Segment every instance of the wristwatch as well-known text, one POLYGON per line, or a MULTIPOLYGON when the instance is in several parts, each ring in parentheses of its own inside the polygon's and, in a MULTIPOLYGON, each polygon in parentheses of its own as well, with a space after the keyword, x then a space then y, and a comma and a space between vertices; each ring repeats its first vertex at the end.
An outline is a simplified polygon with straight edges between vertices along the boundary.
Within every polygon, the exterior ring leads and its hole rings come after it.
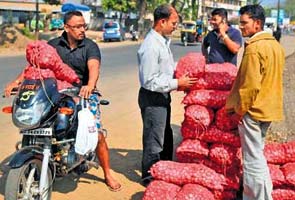
POLYGON ((227 38, 228 38, 230 37, 226 34, 222 37, 223 41, 227 38))

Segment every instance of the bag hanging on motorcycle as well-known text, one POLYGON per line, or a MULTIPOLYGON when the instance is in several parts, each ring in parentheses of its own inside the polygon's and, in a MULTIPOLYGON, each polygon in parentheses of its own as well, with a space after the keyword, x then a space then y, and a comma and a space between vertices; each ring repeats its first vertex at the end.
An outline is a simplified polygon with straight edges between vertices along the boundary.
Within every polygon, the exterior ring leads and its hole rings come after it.
POLYGON ((81 155, 85 155, 87 152, 96 150, 95 149, 98 141, 98 131, 97 129, 94 115, 91 112, 88 107, 89 106, 87 101, 83 99, 82 98, 81 105, 82 103, 82 108, 78 113, 78 126, 75 144, 75 152, 81 155))

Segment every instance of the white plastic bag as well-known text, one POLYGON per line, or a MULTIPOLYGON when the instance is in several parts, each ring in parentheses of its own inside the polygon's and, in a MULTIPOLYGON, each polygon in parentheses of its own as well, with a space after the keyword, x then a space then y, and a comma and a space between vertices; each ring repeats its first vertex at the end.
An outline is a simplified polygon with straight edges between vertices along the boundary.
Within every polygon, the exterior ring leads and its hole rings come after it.
POLYGON ((95 150, 98 140, 98 131, 96 125, 95 117, 91 112, 88 107, 88 102, 84 102, 84 99, 82 99, 81 104, 82 104, 82 108, 78 113, 78 126, 75 145, 75 152, 81 155, 85 155, 87 152, 95 150))

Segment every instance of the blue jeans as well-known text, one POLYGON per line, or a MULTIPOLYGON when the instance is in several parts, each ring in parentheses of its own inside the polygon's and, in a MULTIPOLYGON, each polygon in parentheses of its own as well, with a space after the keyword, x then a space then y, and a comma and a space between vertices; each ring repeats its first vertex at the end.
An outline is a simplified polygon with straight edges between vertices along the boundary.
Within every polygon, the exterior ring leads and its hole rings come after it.
POLYGON ((250 115, 246 113, 243 118, 241 123, 238 127, 241 140, 243 159, 243 184, 244 188, 243 195, 243 200, 272 200, 271 191, 272 193, 272 182, 269 170, 266 159, 263 152, 264 148, 266 132, 270 125, 270 122, 263 122, 252 119, 250 115))

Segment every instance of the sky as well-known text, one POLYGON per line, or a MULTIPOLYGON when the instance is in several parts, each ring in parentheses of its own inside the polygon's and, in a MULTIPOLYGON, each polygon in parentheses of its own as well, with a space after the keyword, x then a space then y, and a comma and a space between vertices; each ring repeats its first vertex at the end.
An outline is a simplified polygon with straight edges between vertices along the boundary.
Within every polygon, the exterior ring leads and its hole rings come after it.
MULTIPOLYGON (((260 0, 262 5, 267 6, 277 6, 278 0, 260 0)), ((280 3, 283 3, 284 1, 285 0, 280 0, 280 3)))

